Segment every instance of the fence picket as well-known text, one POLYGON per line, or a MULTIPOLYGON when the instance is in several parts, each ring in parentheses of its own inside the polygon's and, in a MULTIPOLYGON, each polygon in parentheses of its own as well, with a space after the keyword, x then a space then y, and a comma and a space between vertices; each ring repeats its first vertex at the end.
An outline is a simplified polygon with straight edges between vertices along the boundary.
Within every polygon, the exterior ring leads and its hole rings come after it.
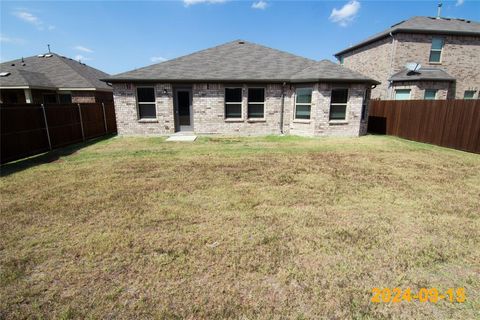
POLYGON ((480 153, 480 107, 479 100, 413 100, 401 101, 371 100, 369 108, 369 122, 368 133, 380 133, 397 136, 415 141, 424 142, 471 152, 480 153), (382 125, 386 124, 386 129, 383 129, 382 125))
POLYGON ((37 104, 0 104, 1 134, 0 138, 1 142, 0 163, 4 163, 40 153, 60 147, 94 138, 110 133, 116 133, 116 125, 110 125, 116 123, 113 103, 107 103, 103 105, 96 103, 91 104, 51 104, 47 105, 37 104))

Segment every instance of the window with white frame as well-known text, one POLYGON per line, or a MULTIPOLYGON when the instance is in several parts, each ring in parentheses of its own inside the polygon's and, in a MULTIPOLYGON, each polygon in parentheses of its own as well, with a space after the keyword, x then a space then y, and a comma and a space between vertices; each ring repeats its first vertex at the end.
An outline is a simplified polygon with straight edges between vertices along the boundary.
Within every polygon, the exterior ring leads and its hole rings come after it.
POLYGON ((432 41, 430 53, 429 62, 438 63, 442 62, 441 61, 442 50, 444 45, 444 40, 441 38, 433 38, 432 41))
POLYGON ((364 95, 362 103, 361 120, 365 120, 367 118, 368 114, 368 105, 370 98, 371 93, 371 89, 367 89, 364 91, 364 95))
POLYGON ((155 92, 154 87, 137 87, 137 99, 139 119, 156 119, 156 113, 155 92))
POLYGON ((437 95, 437 90, 435 89, 426 89, 424 95, 424 99, 427 100, 435 100, 437 95))
POLYGON ((307 120, 311 118, 311 109, 312 93, 313 89, 311 88, 297 88, 296 91, 295 115, 295 119, 298 119, 307 120))
POLYGON ((225 119, 235 119, 242 118, 242 88, 225 88, 225 119))
POLYGON ((331 93, 330 113, 329 118, 331 120, 346 120, 346 115, 348 99, 348 88, 341 88, 339 89, 333 89, 331 93))
POLYGON ((396 89, 395 92, 395 100, 410 100, 410 89, 396 89))
POLYGON ((248 88, 248 108, 247 115, 248 113, 248 118, 264 118, 265 93, 265 89, 263 88, 248 88))

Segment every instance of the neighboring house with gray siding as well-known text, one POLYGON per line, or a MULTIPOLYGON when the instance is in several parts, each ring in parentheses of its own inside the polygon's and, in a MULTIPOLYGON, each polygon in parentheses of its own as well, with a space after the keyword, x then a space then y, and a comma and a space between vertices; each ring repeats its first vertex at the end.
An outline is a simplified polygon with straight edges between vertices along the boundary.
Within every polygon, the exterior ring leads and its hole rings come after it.
POLYGON ((316 61, 241 40, 237 40, 168 61, 109 77, 104 80, 112 83, 118 132, 122 135, 169 134, 179 131, 190 131, 200 134, 231 134, 248 135, 271 134, 294 134, 314 136, 358 136, 366 132, 367 118, 367 102, 371 88, 379 82, 327 60, 316 61))
POLYGON ((43 103, 84 103, 109 102, 113 101, 112 87, 99 80, 109 76, 108 74, 75 60, 53 53, 48 53, 6 62, 0 64, 0 102, 8 104, 43 103))
POLYGON ((343 66, 379 80, 381 84, 372 91, 372 99, 448 99, 479 98, 480 82, 480 23, 462 19, 458 19, 427 17, 414 17, 394 25, 388 29, 370 37, 361 42, 334 54, 343 66), (409 72, 405 67, 407 63, 416 63, 422 65, 419 69, 409 72))

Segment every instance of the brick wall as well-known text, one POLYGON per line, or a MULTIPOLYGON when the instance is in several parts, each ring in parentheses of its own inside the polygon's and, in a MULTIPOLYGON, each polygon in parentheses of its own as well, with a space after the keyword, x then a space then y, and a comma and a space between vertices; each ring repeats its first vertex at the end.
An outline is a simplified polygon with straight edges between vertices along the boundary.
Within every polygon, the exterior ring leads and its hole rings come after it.
POLYGON ((480 88, 480 37, 456 36, 441 36, 444 40, 444 46, 442 52, 441 63, 430 63, 429 60, 430 49, 433 35, 411 34, 397 34, 399 44, 396 49, 394 68, 394 72, 400 71, 407 62, 415 61, 420 63, 425 67, 433 67, 440 68, 444 70, 456 79, 455 92, 456 99, 462 99, 465 90, 474 90, 478 91, 480 88))
POLYGON ((388 92, 388 79, 392 73, 392 56, 395 45, 391 37, 386 37, 363 47, 356 49, 348 53, 344 54, 344 59, 343 66, 361 73, 374 79, 381 82, 374 90, 373 88, 371 95, 372 99, 386 99, 388 92))
MULTIPOLYGON (((407 62, 419 62, 424 67, 433 67, 443 69, 457 80, 455 86, 451 88, 453 92, 447 97, 462 99, 465 90, 480 90, 480 65, 478 61, 480 54, 480 37, 443 35, 434 35, 444 38, 444 47, 442 53, 441 63, 429 63, 429 57, 432 39, 433 35, 423 34, 413 34, 399 33, 394 35, 396 41, 392 42, 392 37, 386 37, 366 46, 354 50, 344 55, 344 66, 353 70, 360 72, 383 83, 372 91, 372 98, 389 99, 394 96, 387 83, 390 76, 403 69, 407 62), (394 58, 392 63, 392 54, 394 58)), ((421 92, 429 83, 425 83, 415 90, 421 92)), ((410 86, 414 86, 413 82, 410 86)))
POLYGON ((420 100, 424 99, 425 91, 427 89, 434 89, 438 90, 437 92, 436 99, 442 100, 454 98, 454 85, 450 82, 439 82, 424 81, 420 82, 395 82, 392 86, 392 94, 391 99, 394 100, 394 91, 397 89, 410 89, 411 99, 414 100, 420 100))
MULTIPOLYGON (((225 119, 224 98, 225 84, 194 83, 192 87, 193 122, 194 132, 198 134, 255 135, 280 134, 282 84, 251 85, 254 87, 265 87, 265 119, 247 119, 247 94, 248 84, 234 85, 243 88, 242 119, 225 119)), ((295 85, 285 85, 283 131, 287 134, 315 136, 356 136, 366 133, 366 122, 360 122, 363 97, 363 93, 366 88, 365 84, 342 85, 349 88, 349 99, 347 109, 347 121, 334 123, 329 121, 330 97, 332 88, 339 85, 323 84, 301 85, 313 87, 311 114, 311 120, 294 121, 295 99, 295 85)), ((157 119, 139 120, 136 99, 136 89, 135 84, 113 84, 114 99, 118 131, 120 135, 146 135, 153 134, 158 135, 171 134, 175 132, 174 118, 173 93, 174 86, 170 84, 155 84, 157 119)))

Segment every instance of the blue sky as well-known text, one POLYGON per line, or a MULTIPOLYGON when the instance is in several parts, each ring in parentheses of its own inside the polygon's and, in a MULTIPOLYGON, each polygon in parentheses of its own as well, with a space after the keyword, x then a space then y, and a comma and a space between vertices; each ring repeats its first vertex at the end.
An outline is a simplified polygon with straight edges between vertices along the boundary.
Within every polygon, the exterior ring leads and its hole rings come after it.
MULTIPOLYGON (((25 2, 1 0, 0 59, 5 61, 46 52, 46 45, 50 43, 52 51, 77 59, 111 74, 126 71, 176 57, 236 39, 243 39, 318 60, 327 58, 334 60, 333 54, 340 50, 390 26, 395 23, 415 15, 436 16, 438 1, 369 1, 361 0, 339 1, 276 1, 266 0, 244 1, 209 0, 147 1, 83 1, 43 1, 25 2)), ((476 0, 443 1, 442 16, 462 18, 480 21, 480 2, 476 0)))

